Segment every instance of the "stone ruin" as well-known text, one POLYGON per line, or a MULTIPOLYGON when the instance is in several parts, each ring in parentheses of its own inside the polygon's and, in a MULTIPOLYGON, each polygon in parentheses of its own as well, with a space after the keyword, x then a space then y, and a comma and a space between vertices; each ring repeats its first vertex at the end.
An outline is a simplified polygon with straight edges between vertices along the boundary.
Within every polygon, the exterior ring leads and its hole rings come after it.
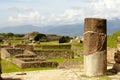
POLYGON ((14 58, 10 60, 21 68, 30 68, 45 67, 57 67, 58 65, 58 63, 54 61, 45 61, 47 60, 41 57, 37 57, 39 56, 33 52, 33 46, 32 45, 28 45, 27 47, 26 45, 26 49, 14 48, 2 48, 1 51, 1 55, 3 59, 7 59, 8 60, 12 55, 14 58))
MULTIPOLYGON (((65 49, 67 48, 67 50, 66 50, 65 51, 58 50, 59 51, 53 50, 51 48, 55 49, 55 46, 42 46, 42 48, 49 48, 51 49, 49 50, 40 50, 36 51, 34 50, 35 46, 31 45, 23 45, 17 44, 15 47, 1 48, 0 52, 1 54, 1 58, 5 59, 10 60, 15 64, 19 66, 21 68, 30 68, 45 67, 57 67, 58 65, 58 63, 54 61, 49 61, 45 59, 48 58, 72 58, 74 57, 74 53, 70 50, 68 50, 68 49, 71 49, 71 46, 57 46, 57 50, 59 48, 61 49, 65 48, 65 49), (14 58, 10 59, 8 59, 12 56, 14 58)), ((38 46, 37 48, 39 48, 38 46)))
POLYGON ((20 55, 15 55, 15 57, 12 62, 19 66, 21 68, 32 68, 45 67, 57 67, 58 65, 58 63, 54 61, 47 61, 43 58, 36 57, 38 56, 35 54, 18 54, 20 55))
POLYGON ((106 28, 106 19, 94 18, 87 18, 85 19, 84 28, 84 65, 85 73, 87 76, 91 76, 102 75, 106 74, 107 68, 107 47, 106 43, 107 39, 106 28))
POLYGON ((114 69, 118 72, 120 72, 120 37, 118 37, 117 52, 114 54, 115 65, 114 63, 113 68, 114 69))
POLYGON ((2 71, 1 66, 1 53, 0 56, 0 80, 2 80, 1 77, 2 72, 1 69, 2 71))

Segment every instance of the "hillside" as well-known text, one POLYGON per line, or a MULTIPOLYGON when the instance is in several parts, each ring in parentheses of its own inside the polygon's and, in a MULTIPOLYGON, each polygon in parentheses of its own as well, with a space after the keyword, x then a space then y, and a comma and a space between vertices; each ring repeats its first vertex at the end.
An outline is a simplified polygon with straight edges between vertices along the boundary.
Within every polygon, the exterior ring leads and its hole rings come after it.
POLYGON ((120 36, 120 30, 116 32, 111 35, 108 36, 107 45, 109 47, 117 47, 117 37, 120 36))
MULTIPOLYGON (((74 24, 69 24, 55 25, 41 26, 27 25, 12 26, 1 28, 0 31, 2 33, 6 33, 10 32, 15 33, 26 33, 35 31, 45 34, 53 34, 62 35, 75 36, 82 35, 84 31, 84 23, 76 23, 74 24)), ((111 34, 119 30, 120 30, 120 26, 119 28, 120 24, 120 19, 116 19, 114 20, 108 20, 107 23, 107 34, 111 34)))

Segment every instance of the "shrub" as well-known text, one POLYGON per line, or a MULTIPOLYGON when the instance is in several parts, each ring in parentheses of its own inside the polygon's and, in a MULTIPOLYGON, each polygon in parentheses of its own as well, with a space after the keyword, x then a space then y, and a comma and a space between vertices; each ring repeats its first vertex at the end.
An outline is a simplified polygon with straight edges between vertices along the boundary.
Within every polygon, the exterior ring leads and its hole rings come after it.
POLYGON ((70 41, 70 37, 68 36, 64 36, 59 39, 59 43, 66 43, 70 41))
POLYGON ((47 38, 45 34, 39 34, 35 36, 34 40, 37 41, 46 42, 47 40, 47 38))

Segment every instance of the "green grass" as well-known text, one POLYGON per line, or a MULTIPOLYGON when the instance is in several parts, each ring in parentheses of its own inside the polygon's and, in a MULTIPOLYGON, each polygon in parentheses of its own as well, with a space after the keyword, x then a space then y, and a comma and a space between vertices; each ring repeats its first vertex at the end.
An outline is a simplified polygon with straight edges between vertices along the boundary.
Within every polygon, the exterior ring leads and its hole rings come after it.
POLYGON ((13 38, 11 39, 7 39, 8 42, 13 43, 19 43, 23 40, 21 39, 13 38))
POLYGON ((67 45, 68 44, 69 45, 71 43, 59 43, 59 41, 52 41, 48 42, 39 42, 41 43, 37 45, 67 45))
POLYGON ((6 60, 2 59, 1 61, 2 67, 2 71, 3 73, 14 72, 18 72, 22 70, 16 65, 6 60))
POLYGON ((66 60, 70 60, 79 61, 83 62, 84 58, 83 60, 83 56, 76 58, 65 59, 67 58, 52 58, 46 59, 50 61, 55 61, 59 63, 61 63, 65 61, 66 60))
POLYGON ((107 77, 101 77, 97 80, 112 80, 112 79, 106 76, 107 77))
POLYGON ((59 63, 61 63, 65 61, 66 60, 68 59, 62 58, 48 58, 47 60, 51 61, 55 61, 59 63))
POLYGON ((116 49, 117 45, 117 37, 120 36, 120 31, 118 31, 114 33, 113 34, 108 36, 107 41, 107 46, 110 47, 115 47, 116 49))
POLYGON ((106 76, 96 76, 100 78, 97 80, 112 80, 110 77, 106 76))
POLYGON ((81 56, 77 58, 71 58, 70 60, 80 61, 83 62, 84 60, 84 56, 81 56))

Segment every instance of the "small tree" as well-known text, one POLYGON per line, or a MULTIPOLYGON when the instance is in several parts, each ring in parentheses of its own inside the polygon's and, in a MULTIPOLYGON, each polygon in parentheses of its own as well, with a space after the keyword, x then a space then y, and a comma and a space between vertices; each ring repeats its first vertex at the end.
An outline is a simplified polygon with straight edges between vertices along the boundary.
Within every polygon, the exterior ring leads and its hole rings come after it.
POLYGON ((70 37, 68 36, 64 36, 59 39, 59 43, 66 43, 70 41, 70 37))
POLYGON ((11 33, 11 32, 6 35, 9 37, 13 37, 14 35, 14 33, 11 33))
POLYGON ((34 39, 35 41, 39 41, 43 42, 47 41, 47 38, 45 34, 39 34, 37 35, 36 35, 34 39))

